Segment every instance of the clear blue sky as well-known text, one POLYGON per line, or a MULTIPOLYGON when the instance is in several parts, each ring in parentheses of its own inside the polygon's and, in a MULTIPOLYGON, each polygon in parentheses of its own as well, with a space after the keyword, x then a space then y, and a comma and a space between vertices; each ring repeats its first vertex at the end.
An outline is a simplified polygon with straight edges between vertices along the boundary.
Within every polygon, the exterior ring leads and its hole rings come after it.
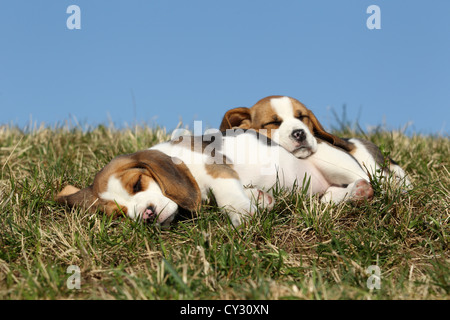
POLYGON ((347 104, 347 117, 351 120, 358 120, 363 129, 385 123, 388 129, 398 129, 410 123, 408 130, 419 133, 450 133, 450 1, 354 0, 333 1, 233 0, 132 0, 126 1, 86 0, 49 0, 41 1, 3 0, 0 5, 0 124, 12 123, 21 126, 31 121, 51 125, 75 118, 81 123, 98 124, 113 121, 116 126, 137 123, 157 124, 172 130, 180 120, 191 128, 194 120, 203 120, 205 126, 218 127, 225 111, 233 107, 253 105, 258 99, 275 94, 294 96, 311 108, 327 128, 337 125, 330 108, 341 114, 343 104, 347 104), (77 4, 81 10, 81 30, 69 30, 66 25, 68 5, 77 4), (377 4, 381 10, 381 30, 369 30, 366 25, 368 5, 377 4))

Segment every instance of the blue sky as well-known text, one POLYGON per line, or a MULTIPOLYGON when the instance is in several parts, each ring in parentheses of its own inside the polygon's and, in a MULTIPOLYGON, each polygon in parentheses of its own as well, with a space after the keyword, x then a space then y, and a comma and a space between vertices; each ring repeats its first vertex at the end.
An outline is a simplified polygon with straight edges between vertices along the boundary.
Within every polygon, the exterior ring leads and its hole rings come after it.
POLYGON ((409 132, 443 134, 450 133, 450 1, 353 0, 331 1, 202 0, 178 1, 171 0, 87 1, 76 0, 40 1, 4 0, 0 5, 0 124, 27 125, 30 121, 52 125, 68 120, 95 125, 111 121, 119 127, 137 122, 163 126, 170 130, 174 129, 180 120, 191 128, 194 120, 202 120, 205 127, 217 127, 227 109, 240 106, 250 106, 263 97, 275 94, 292 96, 306 104, 328 129, 337 125, 331 109, 340 114, 345 103, 348 120, 358 120, 362 128, 385 124, 387 129, 399 129, 407 126, 409 132), (81 8, 81 30, 68 30, 66 8, 74 4, 81 8), (381 8, 381 30, 368 30, 366 8, 374 4, 381 8))

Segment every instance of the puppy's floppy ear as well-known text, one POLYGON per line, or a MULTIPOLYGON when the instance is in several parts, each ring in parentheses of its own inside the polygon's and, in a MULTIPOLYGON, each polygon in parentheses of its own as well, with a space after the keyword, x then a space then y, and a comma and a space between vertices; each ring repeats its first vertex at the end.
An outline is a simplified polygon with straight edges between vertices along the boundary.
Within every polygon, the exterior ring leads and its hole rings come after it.
POLYGON ((352 143, 338 137, 325 131, 325 130, 313 113, 311 110, 308 110, 308 117, 311 122, 313 126, 313 132, 314 136, 330 143, 338 147, 343 149, 348 152, 352 151, 354 149, 354 145, 352 143))
POLYGON ((60 203, 68 205, 70 207, 80 207, 94 211, 97 209, 97 205, 95 204, 99 199, 94 195, 92 186, 80 190, 74 186, 68 185, 57 195, 55 200, 60 203))
POLYGON ((136 159, 139 163, 143 164, 151 174, 159 185, 164 195, 174 201, 181 207, 190 211, 195 211, 201 203, 201 193, 196 181, 195 180, 190 171, 184 163, 175 164, 170 156, 156 150, 145 150, 135 153, 132 157, 136 159))
POLYGON ((234 109, 227 111, 223 118, 222 122, 220 126, 220 131, 224 131, 230 129, 238 127, 238 128, 247 129, 251 128, 251 118, 250 109, 245 107, 239 107, 234 109))

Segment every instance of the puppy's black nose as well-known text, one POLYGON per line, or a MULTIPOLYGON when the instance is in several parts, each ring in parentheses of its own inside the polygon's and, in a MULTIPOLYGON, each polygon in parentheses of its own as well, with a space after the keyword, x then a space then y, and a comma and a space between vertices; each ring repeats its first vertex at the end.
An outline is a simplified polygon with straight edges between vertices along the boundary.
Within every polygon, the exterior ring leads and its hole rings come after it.
POLYGON ((291 135, 295 140, 300 142, 305 140, 306 138, 306 134, 304 130, 302 129, 296 129, 298 130, 294 130, 291 135))

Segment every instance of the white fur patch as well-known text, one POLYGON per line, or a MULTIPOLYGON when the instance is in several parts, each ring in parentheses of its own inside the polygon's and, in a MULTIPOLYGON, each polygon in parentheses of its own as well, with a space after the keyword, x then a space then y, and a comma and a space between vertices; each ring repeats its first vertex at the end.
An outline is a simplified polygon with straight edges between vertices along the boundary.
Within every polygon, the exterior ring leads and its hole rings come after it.
POLYGON ((282 120, 282 122, 278 130, 278 133, 273 136, 274 141, 278 143, 287 150, 299 158, 306 158, 317 151, 317 141, 306 125, 294 116, 294 109, 290 98, 286 97, 279 98, 274 98, 269 101, 273 109, 282 120), (294 131, 300 129, 305 130, 306 138, 304 143, 300 143, 291 137, 294 131))
POLYGON ((287 120, 291 118, 294 118, 293 106, 291 101, 290 98, 286 97, 281 97, 279 98, 274 98, 270 100, 270 103, 273 109, 282 119, 287 120))

